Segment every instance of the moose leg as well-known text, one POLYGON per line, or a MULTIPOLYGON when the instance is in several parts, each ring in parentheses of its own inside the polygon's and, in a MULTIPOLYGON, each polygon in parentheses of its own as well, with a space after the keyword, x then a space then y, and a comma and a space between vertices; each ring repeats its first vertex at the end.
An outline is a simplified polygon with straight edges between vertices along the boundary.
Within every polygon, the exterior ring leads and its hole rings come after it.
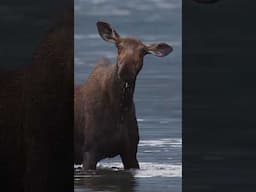
POLYGON ((96 170, 97 161, 96 160, 94 153, 90 152, 85 152, 84 155, 83 162, 83 166, 84 170, 96 170))
POLYGON ((74 148, 74 163, 77 164, 82 164, 83 162, 83 156, 82 145, 81 145, 76 142, 75 141, 74 148))
POLYGON ((124 166, 124 169, 139 169, 139 166, 138 161, 136 155, 136 153, 130 154, 124 153, 126 154, 122 154, 120 155, 124 166))

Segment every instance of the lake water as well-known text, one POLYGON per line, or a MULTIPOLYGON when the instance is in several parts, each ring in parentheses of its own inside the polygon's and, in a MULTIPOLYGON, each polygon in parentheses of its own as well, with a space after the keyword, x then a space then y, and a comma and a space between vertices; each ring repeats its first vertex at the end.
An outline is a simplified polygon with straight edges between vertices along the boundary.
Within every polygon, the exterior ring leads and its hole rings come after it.
POLYGON ((140 141, 138 151, 138 159, 140 164, 141 170, 124 171, 119 157, 104 160, 99 163, 97 171, 83 172, 76 166, 74 178, 76 192, 94 191, 149 192, 164 192, 168 191, 177 192, 181 192, 182 163, 181 114, 181 4, 181 0, 131 0, 127 1, 113 0, 75 0, 75 84, 82 84, 88 77, 95 63, 102 57, 108 57, 115 64, 116 50, 115 46, 102 40, 97 33, 96 22, 100 20, 107 22, 116 28, 120 35, 135 37, 141 39, 145 44, 154 43, 165 42, 173 46, 174 50, 168 57, 159 58, 151 55, 147 55, 144 60, 144 66, 137 79, 135 93, 135 102, 140 134, 140 141))

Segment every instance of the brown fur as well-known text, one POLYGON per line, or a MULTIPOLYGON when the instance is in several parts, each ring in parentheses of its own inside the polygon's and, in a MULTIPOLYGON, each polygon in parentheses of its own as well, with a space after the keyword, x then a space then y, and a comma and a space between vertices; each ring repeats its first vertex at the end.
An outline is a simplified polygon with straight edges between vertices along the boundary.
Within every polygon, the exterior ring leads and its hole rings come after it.
POLYGON ((75 136, 75 151, 77 163, 81 163, 84 157, 81 155, 85 155, 85 162, 86 168, 95 168, 96 164, 95 163, 104 158, 113 157, 120 154, 122 158, 125 168, 138 168, 138 163, 136 159, 137 145, 139 140, 138 129, 135 113, 135 109, 133 101, 130 103, 128 112, 123 112, 125 119, 123 123, 120 122, 120 115, 121 110, 120 106, 121 102, 121 90, 120 81, 116 75, 116 65, 111 64, 106 60, 96 66, 86 84, 76 91, 75 96, 75 129, 77 130, 75 136))
POLYGON ((105 40, 111 42, 115 42, 118 50, 117 64, 113 65, 106 58, 97 64, 86 83, 76 88, 74 101, 75 105, 75 132, 74 136, 75 148, 75 163, 83 163, 84 169, 96 169, 97 162, 105 158, 120 155, 125 169, 136 168, 140 168, 136 156, 139 139, 139 134, 133 98, 136 78, 143 65, 143 58, 145 54, 152 53, 160 56, 164 56, 171 52, 171 47, 165 44, 146 46, 140 41, 133 38, 121 38, 117 32, 107 23, 99 22, 97 24, 100 35, 105 40))

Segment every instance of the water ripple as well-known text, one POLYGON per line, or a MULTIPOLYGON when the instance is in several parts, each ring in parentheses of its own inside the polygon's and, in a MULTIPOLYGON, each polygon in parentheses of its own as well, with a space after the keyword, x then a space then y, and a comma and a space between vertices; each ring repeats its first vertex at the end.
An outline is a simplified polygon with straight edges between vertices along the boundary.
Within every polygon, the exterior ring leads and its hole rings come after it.
MULTIPOLYGON (((140 162, 140 169, 138 170, 132 169, 127 171, 130 172, 136 178, 157 177, 182 177, 182 167, 181 165, 160 163, 144 162, 140 162)), ((102 162, 104 163, 98 163, 97 167, 98 171, 102 171, 107 170, 115 172, 116 171, 124 171, 122 163, 118 162, 110 162, 112 163, 106 162, 102 162)), ((96 171, 82 172, 84 171, 77 171, 78 174, 75 174, 75 178, 97 177, 99 177, 99 176, 96 171)), ((75 165, 76 169, 81 168, 82 168, 82 165, 75 165)))

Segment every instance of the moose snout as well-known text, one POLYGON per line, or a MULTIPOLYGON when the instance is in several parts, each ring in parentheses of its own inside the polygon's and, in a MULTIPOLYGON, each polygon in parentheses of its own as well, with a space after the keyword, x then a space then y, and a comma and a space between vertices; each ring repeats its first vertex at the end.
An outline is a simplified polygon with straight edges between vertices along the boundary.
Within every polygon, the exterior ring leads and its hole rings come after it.
POLYGON ((131 64, 126 62, 127 63, 120 63, 118 67, 118 72, 119 78, 120 78, 125 81, 130 82, 130 81, 134 81, 136 78, 137 73, 135 68, 134 65, 131 64))

